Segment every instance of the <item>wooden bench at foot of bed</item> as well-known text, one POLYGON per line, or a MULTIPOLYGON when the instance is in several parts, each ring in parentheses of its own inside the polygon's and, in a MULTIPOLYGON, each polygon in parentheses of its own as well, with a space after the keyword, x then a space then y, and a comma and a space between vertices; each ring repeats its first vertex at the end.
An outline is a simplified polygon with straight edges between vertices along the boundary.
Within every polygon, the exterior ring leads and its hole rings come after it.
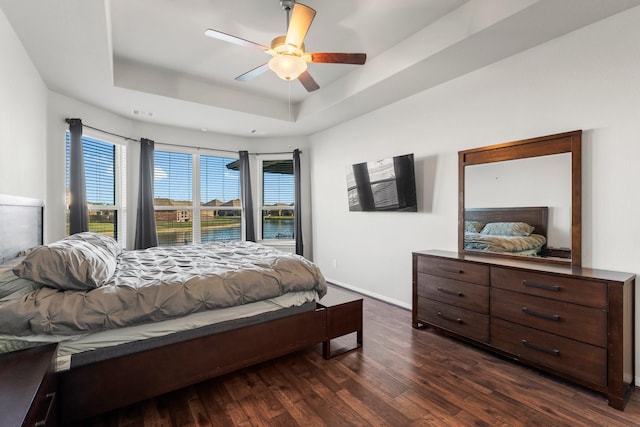
POLYGON ((153 397, 302 349, 326 341, 326 310, 321 307, 315 310, 164 346, 75 368, 58 374, 58 407, 61 425, 67 425, 121 407, 153 397))

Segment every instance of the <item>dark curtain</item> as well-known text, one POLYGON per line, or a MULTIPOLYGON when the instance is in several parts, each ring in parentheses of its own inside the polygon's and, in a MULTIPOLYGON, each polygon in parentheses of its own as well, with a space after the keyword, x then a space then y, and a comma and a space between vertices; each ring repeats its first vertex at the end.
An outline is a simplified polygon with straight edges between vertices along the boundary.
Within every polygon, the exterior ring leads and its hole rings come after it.
POLYGON ((293 153, 294 184, 294 206, 295 228, 295 236, 296 254, 303 255, 303 244, 301 212, 301 184, 300 161, 300 152, 297 148, 293 153))
POLYGON ((69 232, 71 235, 82 232, 89 231, 89 218, 87 204, 86 193, 85 174, 82 137, 83 128, 81 119, 74 118, 65 120, 69 124, 70 140, 69 179, 70 202, 69 209, 69 220, 70 228, 69 232))
POLYGON ((245 240, 254 242, 256 241, 254 221, 254 213, 251 186, 249 157, 247 151, 239 151, 239 158, 240 183, 241 189, 241 202, 243 210, 243 215, 245 219, 245 240))
POLYGON ((135 236, 134 249, 143 249, 158 246, 154 207, 154 141, 148 139, 142 138, 140 142, 140 161, 138 202, 136 232, 135 236))

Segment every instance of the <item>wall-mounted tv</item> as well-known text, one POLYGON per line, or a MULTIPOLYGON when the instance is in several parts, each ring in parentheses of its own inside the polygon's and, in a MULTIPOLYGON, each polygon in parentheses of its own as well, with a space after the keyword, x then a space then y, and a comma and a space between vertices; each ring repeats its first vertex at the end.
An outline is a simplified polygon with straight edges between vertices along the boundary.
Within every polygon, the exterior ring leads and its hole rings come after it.
POLYGON ((349 211, 396 211, 417 212, 416 186, 415 179, 413 154, 407 154, 384 159, 355 164, 347 168, 347 182, 349 211))

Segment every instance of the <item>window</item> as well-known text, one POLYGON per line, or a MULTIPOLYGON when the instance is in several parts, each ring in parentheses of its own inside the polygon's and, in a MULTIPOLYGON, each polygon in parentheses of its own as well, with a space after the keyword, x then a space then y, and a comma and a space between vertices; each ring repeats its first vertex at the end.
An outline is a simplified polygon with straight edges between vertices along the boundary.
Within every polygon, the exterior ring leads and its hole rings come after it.
POLYGON ((237 159, 201 155, 200 160, 200 204, 201 242, 242 240, 242 211, 240 199, 240 181, 238 168, 232 169, 233 164, 237 164, 237 159))
POLYGON ((261 235, 263 240, 277 239, 282 240, 294 240, 295 225, 294 220, 294 190, 293 159, 288 159, 261 160, 262 192, 261 190, 261 235))
POLYGON ((154 205, 156 225, 159 245, 167 245, 188 244, 193 242, 193 210, 192 183, 193 182, 192 154, 156 151, 154 153, 154 205))
POLYGON ((240 197, 239 172, 229 166, 238 159, 188 153, 161 151, 155 150, 154 195, 155 214, 159 245, 174 245, 223 241, 242 240, 241 226, 242 216, 240 197))
MULTIPOLYGON (((89 217, 89 231, 100 233, 113 237, 124 246, 126 245, 125 238, 126 234, 124 209, 126 172, 125 146, 82 135, 87 201, 89 217)), ((69 235, 69 211, 70 195, 69 191, 70 157, 70 133, 66 131, 66 182, 67 196, 66 235, 69 235)))

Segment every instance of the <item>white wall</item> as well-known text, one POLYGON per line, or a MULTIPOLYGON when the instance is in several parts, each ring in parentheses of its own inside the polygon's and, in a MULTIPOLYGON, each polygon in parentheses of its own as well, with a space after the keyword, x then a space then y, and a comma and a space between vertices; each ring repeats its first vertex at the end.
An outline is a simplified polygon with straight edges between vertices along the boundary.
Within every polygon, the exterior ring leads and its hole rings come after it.
POLYGON ((47 88, 16 35, 2 10, 0 10, 0 159, 0 193, 40 199, 44 199, 46 192, 46 140, 47 88))
POLYGON ((409 307, 411 303, 411 251, 427 249, 457 250, 457 151, 466 149, 579 129, 583 129, 583 266, 640 274, 640 228, 636 226, 640 203, 638 164, 640 157, 640 56, 637 42, 640 38, 640 8, 635 8, 394 104, 313 136, 310 142, 312 153, 312 206, 315 261, 330 280, 409 307), (415 152, 420 207, 418 213, 349 213, 347 207, 345 165, 407 152, 415 152))

